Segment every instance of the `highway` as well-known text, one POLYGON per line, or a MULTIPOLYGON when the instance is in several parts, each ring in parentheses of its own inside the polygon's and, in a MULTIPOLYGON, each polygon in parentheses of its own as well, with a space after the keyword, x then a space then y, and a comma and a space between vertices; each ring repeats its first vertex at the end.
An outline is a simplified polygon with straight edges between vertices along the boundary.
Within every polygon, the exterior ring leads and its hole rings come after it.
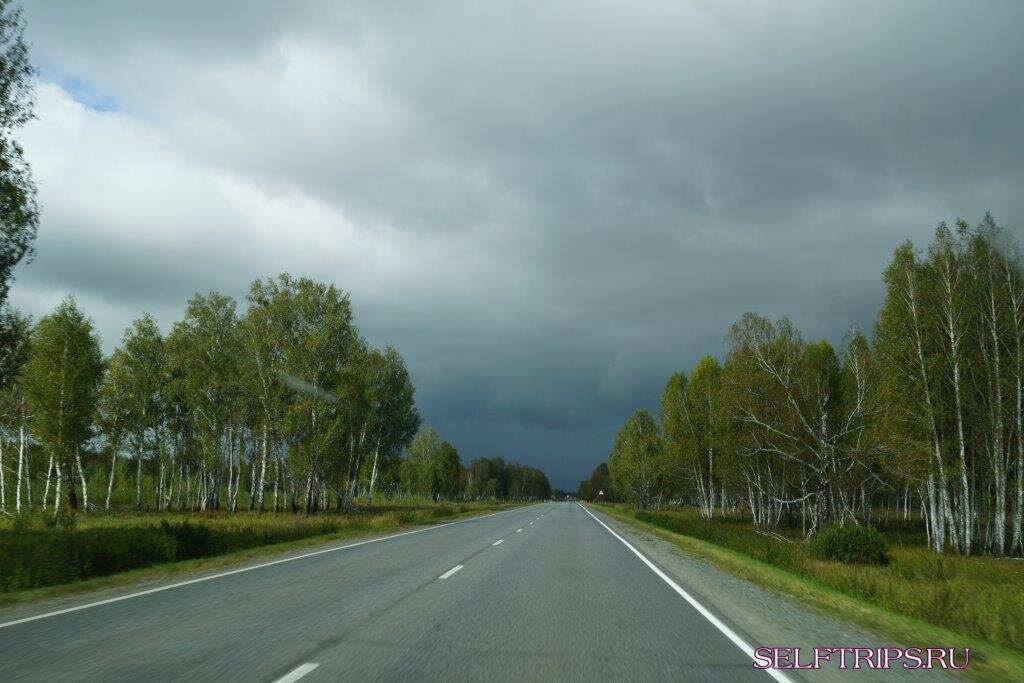
POLYGON ((0 657, 3 681, 210 681, 465 680, 772 680, 772 673, 754 670, 742 636, 699 603, 582 506, 575 503, 544 503, 473 518, 215 575, 98 604, 83 598, 62 612, 0 618, 0 657))

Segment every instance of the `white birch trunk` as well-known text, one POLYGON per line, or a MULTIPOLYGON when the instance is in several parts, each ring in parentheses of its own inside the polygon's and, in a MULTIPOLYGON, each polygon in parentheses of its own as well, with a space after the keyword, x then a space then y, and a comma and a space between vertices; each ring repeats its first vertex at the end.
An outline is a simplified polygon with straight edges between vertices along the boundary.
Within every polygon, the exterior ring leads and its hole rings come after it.
POLYGON ((55 463, 56 469, 56 480, 54 504, 54 518, 56 518, 60 508, 61 500, 61 495, 62 473, 59 460, 55 463))
MULTIPOLYGON (((256 490, 256 503, 255 507, 257 511, 262 512, 263 507, 264 491, 266 476, 268 449, 268 432, 267 423, 264 421, 263 425, 262 444, 260 467, 256 490)), ((275 500, 276 498, 276 487, 275 489, 275 500)), ((275 510, 276 508, 276 499, 275 501, 275 510)))
POLYGON ((105 510, 109 510, 112 496, 112 492, 115 476, 115 472, 117 457, 116 449, 112 449, 111 463, 108 480, 108 486, 105 503, 105 510))
POLYGON ((25 461, 25 446, 24 423, 19 428, 19 447, 17 473, 17 477, 16 482, 17 486, 15 500, 16 512, 20 513, 22 508, 21 497, 22 485, 25 461))
POLYGON ((88 487, 87 482, 82 465, 80 454, 80 450, 76 448, 76 464, 79 474, 83 498, 82 509, 83 512, 88 512, 88 508, 89 504, 88 499, 88 487))
POLYGON ((368 494, 368 507, 372 507, 374 490, 378 471, 378 457, 379 453, 380 439, 378 438, 374 453, 374 456, 368 494))
POLYGON ((49 460, 44 492, 42 508, 45 512, 47 508, 47 503, 51 481, 52 472, 53 472, 54 459, 52 451, 49 456, 49 460))

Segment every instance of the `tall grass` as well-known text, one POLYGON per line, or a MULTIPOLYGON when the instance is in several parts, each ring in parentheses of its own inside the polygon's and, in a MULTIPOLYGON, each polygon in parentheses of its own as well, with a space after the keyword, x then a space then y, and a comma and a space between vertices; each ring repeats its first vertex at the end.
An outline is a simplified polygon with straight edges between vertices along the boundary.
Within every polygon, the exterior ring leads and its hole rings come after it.
POLYGON ((853 565, 814 559, 807 546, 796 534, 782 534, 782 539, 758 533, 749 522, 705 520, 692 510, 641 512, 632 513, 637 519, 670 531, 702 540, 740 553, 891 611, 1024 651, 1024 561, 981 557, 938 556, 918 545, 891 547, 889 566, 853 565))
POLYGON ((215 556, 255 547, 341 533, 371 532, 411 524, 430 522, 464 512, 495 507, 476 503, 442 504, 380 506, 372 513, 351 513, 310 516, 286 514, 266 515, 211 513, 194 515, 176 514, 93 514, 62 518, 57 525, 48 517, 25 516, 5 520, 0 529, 0 593, 50 586, 168 562, 215 556))

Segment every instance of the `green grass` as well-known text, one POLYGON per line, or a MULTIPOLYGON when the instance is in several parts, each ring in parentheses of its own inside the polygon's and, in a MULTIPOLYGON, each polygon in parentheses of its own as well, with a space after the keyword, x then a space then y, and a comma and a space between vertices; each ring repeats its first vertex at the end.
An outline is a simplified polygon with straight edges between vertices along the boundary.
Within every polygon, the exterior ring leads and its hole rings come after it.
POLYGON ((767 587, 791 595, 829 615, 839 613, 870 630, 884 633, 906 644, 929 644, 972 648, 972 663, 967 675, 984 680, 1024 680, 1024 565, 1019 561, 977 557, 937 556, 915 545, 891 548, 889 567, 850 565, 813 559, 800 539, 778 540, 756 533, 751 525, 734 520, 707 522, 692 510, 644 512, 604 505, 600 508, 615 517, 652 531, 689 551, 709 559, 718 566, 767 587))
POLYGON ((83 589, 114 585, 119 582, 96 582, 104 577, 149 576, 144 569, 158 568, 152 576, 166 574, 165 568, 182 564, 193 568, 212 565, 211 558, 228 557, 247 560, 253 550, 294 548, 308 541, 319 542, 374 533, 507 507, 501 504, 483 503, 404 502, 374 506, 374 510, 315 515, 224 513, 186 514, 151 514, 121 513, 80 515, 61 526, 55 526, 40 515, 26 516, 19 521, 5 520, 0 528, 0 605, 63 592, 45 589, 71 585, 83 589))

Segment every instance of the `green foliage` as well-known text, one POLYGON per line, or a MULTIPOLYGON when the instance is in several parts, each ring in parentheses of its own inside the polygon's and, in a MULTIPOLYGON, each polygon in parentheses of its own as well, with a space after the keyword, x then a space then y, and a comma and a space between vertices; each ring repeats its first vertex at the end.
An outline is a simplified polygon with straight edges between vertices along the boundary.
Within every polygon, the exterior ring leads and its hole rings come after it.
POLYGON ((662 494, 666 476, 663 445, 659 427, 652 416, 646 410, 637 410, 629 419, 617 435, 608 463, 609 473, 617 490, 634 504, 644 507, 651 505, 655 498, 662 494))
POLYGON ((68 530, 73 530, 77 525, 77 518, 73 509, 69 507, 65 506, 60 508, 54 518, 55 526, 61 529, 68 530))
POLYGON ((855 564, 873 564, 883 566, 889 564, 888 545, 883 535, 871 526, 846 525, 830 524, 818 532, 811 540, 809 547, 812 556, 822 559, 855 564))
POLYGON ((498 456, 491 458, 475 458, 469 465, 463 474, 463 487, 466 495, 471 499, 508 500, 534 500, 548 498, 551 494, 551 488, 546 475, 538 469, 514 462, 507 462, 498 456))
POLYGON ((457 512, 457 508, 449 504, 445 503, 433 508, 432 513, 435 518, 447 517, 455 515, 457 512))
POLYGON ((6 303, 13 272, 18 263, 27 258, 31 258, 38 225, 38 208, 36 202, 36 189, 18 137, 18 132, 33 116, 33 78, 36 72, 29 59, 28 46, 24 39, 24 23, 21 8, 6 0, 0 1, 0 307, 6 303))
POLYGON ((601 462, 594 470, 588 479, 581 482, 576 495, 581 499, 591 501, 596 500, 600 500, 608 502, 614 502, 617 500, 610 477, 607 463, 601 462))
POLYGON ((75 504, 71 462, 91 434, 96 407, 97 391, 103 368, 99 344, 92 322, 86 318, 71 297, 61 302, 54 312, 41 319, 32 330, 31 350, 23 372, 22 383, 30 408, 32 433, 64 468, 69 484, 67 488, 70 503, 75 504))

